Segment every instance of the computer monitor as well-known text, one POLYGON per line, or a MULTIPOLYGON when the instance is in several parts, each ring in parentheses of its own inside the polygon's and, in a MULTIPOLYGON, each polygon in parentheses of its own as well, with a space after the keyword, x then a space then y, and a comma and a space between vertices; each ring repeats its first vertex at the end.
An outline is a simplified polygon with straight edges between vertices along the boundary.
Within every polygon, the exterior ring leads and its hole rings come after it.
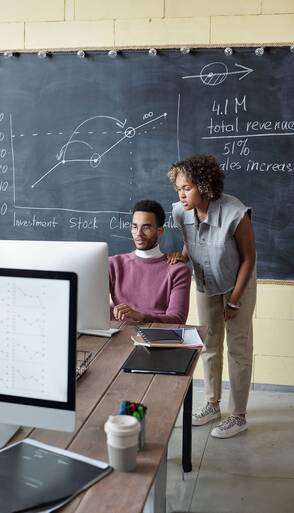
POLYGON ((0 269, 0 438, 0 447, 4 446, 20 425, 67 431, 74 431, 75 421, 76 329, 77 295, 77 276, 73 273, 8 269, 0 269))
POLYGON ((110 326, 108 257, 108 247, 106 243, 102 242, 60 241, 44 241, 0 240, 0 267, 43 270, 53 270, 75 272, 78 276, 78 307, 77 328, 80 333, 92 330, 105 330, 109 330, 110 326))

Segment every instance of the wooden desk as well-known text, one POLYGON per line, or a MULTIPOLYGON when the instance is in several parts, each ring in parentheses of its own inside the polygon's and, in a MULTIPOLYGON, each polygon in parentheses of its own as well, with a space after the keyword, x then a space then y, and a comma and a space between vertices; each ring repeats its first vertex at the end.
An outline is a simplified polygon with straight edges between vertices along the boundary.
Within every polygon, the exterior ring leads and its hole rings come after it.
MULTIPOLYGON (((108 461, 104 425, 109 415, 117 414, 119 402, 125 399, 136 402, 143 402, 147 407, 145 448, 138 453, 136 470, 129 473, 113 472, 82 494, 61 510, 65 513, 120 513, 118 512, 139 513, 143 511, 145 503, 166 454, 169 439, 181 406, 185 400, 184 417, 185 429, 183 458, 187 471, 191 470, 191 418, 192 396, 192 376, 199 354, 196 358, 187 376, 177 376, 124 373, 120 368, 134 347, 131 338, 135 328, 128 326, 110 339, 85 336, 78 340, 79 347, 93 352, 94 356, 91 366, 78 382, 77 391, 77 416, 76 429, 74 433, 57 432, 38 429, 32 430, 24 428, 14 437, 13 441, 29 436, 37 440, 63 448, 67 448, 90 457, 108 461)), ((204 340, 207 328, 200 327, 199 332, 204 340)), ((54 368, 51 375, 54 379, 54 368)))

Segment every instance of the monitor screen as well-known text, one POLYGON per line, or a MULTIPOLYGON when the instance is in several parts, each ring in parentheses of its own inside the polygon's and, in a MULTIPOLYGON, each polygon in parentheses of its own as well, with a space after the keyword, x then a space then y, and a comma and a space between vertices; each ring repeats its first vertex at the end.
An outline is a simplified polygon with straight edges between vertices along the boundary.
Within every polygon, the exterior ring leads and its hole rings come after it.
POLYGON ((75 272, 78 276, 78 319, 77 324, 79 332, 90 330, 108 330, 110 326, 108 258, 108 247, 106 243, 102 242, 58 241, 28 241, 0 240, 0 267, 43 270, 53 270, 75 272))
POLYGON ((16 430, 15 425, 23 425, 69 431, 74 430, 75 406, 76 331, 77 289, 77 276, 73 273, 7 269, 0 269, 0 421, 0 445, 5 444, 6 427, 10 433, 10 425, 16 430))

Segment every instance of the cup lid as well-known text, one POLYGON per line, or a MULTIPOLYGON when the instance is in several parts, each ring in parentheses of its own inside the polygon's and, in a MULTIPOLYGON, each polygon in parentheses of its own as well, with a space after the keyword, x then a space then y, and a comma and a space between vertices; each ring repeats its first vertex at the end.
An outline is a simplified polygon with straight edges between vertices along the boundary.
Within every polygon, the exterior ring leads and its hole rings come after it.
POLYGON ((109 417, 105 424, 105 431, 119 434, 124 435, 129 435, 130 433, 134 433, 139 432, 141 427, 139 422, 136 417, 129 415, 117 415, 115 416, 109 416, 109 417))

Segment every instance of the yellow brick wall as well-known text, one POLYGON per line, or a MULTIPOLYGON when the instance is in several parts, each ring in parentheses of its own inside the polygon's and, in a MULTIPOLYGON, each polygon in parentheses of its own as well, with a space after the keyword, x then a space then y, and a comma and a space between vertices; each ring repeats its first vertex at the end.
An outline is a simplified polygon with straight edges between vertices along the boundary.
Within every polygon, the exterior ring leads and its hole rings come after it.
MULTIPOLYGON (((277 284, 258 284, 256 309, 253 320, 254 340, 254 350, 253 373, 252 379, 253 383, 274 384, 294 386, 294 286, 281 285, 277 284)), ((195 283, 193 283, 190 298, 190 310, 187 322, 191 324, 198 324, 195 296, 195 283)), ((203 378, 202 366, 198 365, 195 377, 199 379, 203 378)), ((228 380, 227 363, 226 358, 224 358, 224 380, 228 380)))
MULTIPOLYGON (((210 45, 275 44, 294 44, 294 0, 248 0, 244 2, 231 0, 126 0, 0 0, 0 51, 12 49, 101 48, 144 46, 210 45)), ((294 286, 259 284, 254 324, 255 345, 254 356, 253 381, 259 383, 294 385, 294 286)), ((197 323, 195 299, 192 292, 189 322, 197 323)), ((196 377, 202 378, 202 372, 200 364, 197 370, 196 377)), ((224 379, 227 379, 227 371, 225 367, 224 379)))
POLYGON ((207 45, 293 43, 294 39, 294 0, 248 0, 244 2, 233 0, 153 0, 6 0, 0 0, 0 50, 10 49, 59 48, 93 47, 97 48, 123 46, 207 45))

